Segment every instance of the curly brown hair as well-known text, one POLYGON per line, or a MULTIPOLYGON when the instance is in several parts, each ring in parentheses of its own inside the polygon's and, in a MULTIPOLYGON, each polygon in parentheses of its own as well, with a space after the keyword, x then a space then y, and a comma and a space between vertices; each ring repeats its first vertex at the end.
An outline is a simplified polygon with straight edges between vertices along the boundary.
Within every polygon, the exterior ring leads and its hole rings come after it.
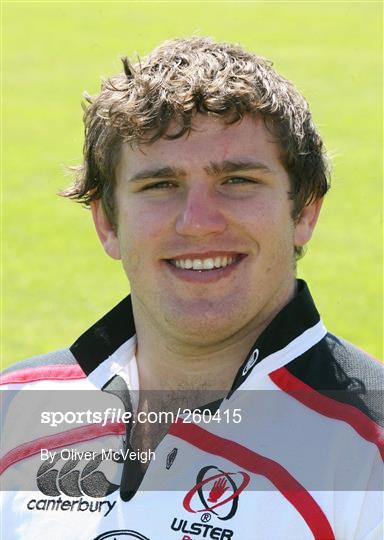
MULTIPOLYGON (((198 113, 219 116, 226 125, 239 121, 247 114, 261 116, 279 146, 282 163, 289 175, 291 184, 290 196, 293 201, 293 219, 297 219, 305 205, 324 196, 329 187, 329 169, 323 143, 315 127, 306 101, 289 81, 277 74, 270 61, 247 51, 237 45, 216 42, 209 38, 192 37, 166 41, 147 56, 132 65, 126 57, 122 59, 125 71, 103 82, 100 94, 94 98, 88 96, 84 114, 85 136, 83 165, 77 167, 74 185, 60 194, 88 205, 93 200, 101 198, 108 219, 115 226, 114 171, 119 160, 122 143, 150 144, 160 138, 175 139, 191 131, 193 118, 198 113), (169 133, 170 123, 178 128, 169 133)), ((295 255, 301 255, 298 248, 295 255)))

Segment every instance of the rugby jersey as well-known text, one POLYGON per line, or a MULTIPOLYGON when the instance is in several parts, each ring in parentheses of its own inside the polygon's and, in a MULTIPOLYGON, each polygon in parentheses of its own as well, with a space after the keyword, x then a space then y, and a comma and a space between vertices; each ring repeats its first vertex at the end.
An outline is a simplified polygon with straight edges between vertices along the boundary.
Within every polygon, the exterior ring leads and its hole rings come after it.
POLYGON ((1 375, 4 401, 2 455, 0 467, 2 482, 2 538, 6 540, 46 538, 92 540, 112 539, 177 540, 215 539, 252 540, 298 540, 303 539, 374 540, 383 538, 383 488, 384 426, 382 405, 383 369, 381 364, 347 342, 326 331, 305 283, 299 280, 296 296, 279 313, 258 338, 238 371, 230 391, 217 402, 200 407, 204 414, 179 415, 157 447, 145 473, 130 441, 138 394, 135 329, 130 296, 125 299, 82 335, 71 347, 24 361, 9 368, 1 375), (107 421, 72 424, 70 419, 53 427, 44 421, 53 413, 77 408, 87 414, 108 410, 107 421), (116 411, 132 413, 129 421, 123 421, 116 411))

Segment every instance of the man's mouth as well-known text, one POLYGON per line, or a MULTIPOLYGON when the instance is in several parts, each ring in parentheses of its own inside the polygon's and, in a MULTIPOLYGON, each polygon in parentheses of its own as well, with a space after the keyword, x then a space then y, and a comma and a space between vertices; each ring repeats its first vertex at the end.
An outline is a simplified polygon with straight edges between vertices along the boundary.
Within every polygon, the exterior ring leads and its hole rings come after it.
POLYGON ((222 269, 232 265, 240 261, 240 260, 246 256, 242 254, 235 254, 231 255, 227 255, 211 257, 204 257, 182 258, 168 259, 167 262, 177 268, 182 269, 202 272, 222 269))

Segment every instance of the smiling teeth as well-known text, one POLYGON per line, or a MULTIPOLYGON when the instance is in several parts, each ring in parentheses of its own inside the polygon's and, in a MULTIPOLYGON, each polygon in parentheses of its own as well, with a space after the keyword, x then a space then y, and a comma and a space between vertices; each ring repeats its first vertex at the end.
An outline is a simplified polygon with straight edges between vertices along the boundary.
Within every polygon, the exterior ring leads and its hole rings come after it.
POLYGON ((220 257, 201 259, 180 259, 171 261, 177 268, 197 270, 197 271, 208 270, 223 268, 233 263, 235 259, 234 257, 230 257, 224 256, 225 257, 220 257))

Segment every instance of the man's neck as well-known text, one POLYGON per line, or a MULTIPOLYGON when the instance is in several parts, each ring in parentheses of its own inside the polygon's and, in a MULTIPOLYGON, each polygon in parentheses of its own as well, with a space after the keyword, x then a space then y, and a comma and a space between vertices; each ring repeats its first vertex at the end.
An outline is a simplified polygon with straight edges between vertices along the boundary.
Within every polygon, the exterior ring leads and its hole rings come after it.
POLYGON ((243 360, 251 347, 254 340, 250 339, 241 343, 225 345, 212 351, 208 351, 204 348, 199 349, 195 348, 190 353, 186 351, 181 354, 165 344, 158 341, 154 347, 147 339, 145 345, 137 349, 137 358, 140 384, 140 388, 151 389, 165 389, 180 390, 201 389, 206 390, 219 389, 225 391, 229 390, 232 382, 243 360))

